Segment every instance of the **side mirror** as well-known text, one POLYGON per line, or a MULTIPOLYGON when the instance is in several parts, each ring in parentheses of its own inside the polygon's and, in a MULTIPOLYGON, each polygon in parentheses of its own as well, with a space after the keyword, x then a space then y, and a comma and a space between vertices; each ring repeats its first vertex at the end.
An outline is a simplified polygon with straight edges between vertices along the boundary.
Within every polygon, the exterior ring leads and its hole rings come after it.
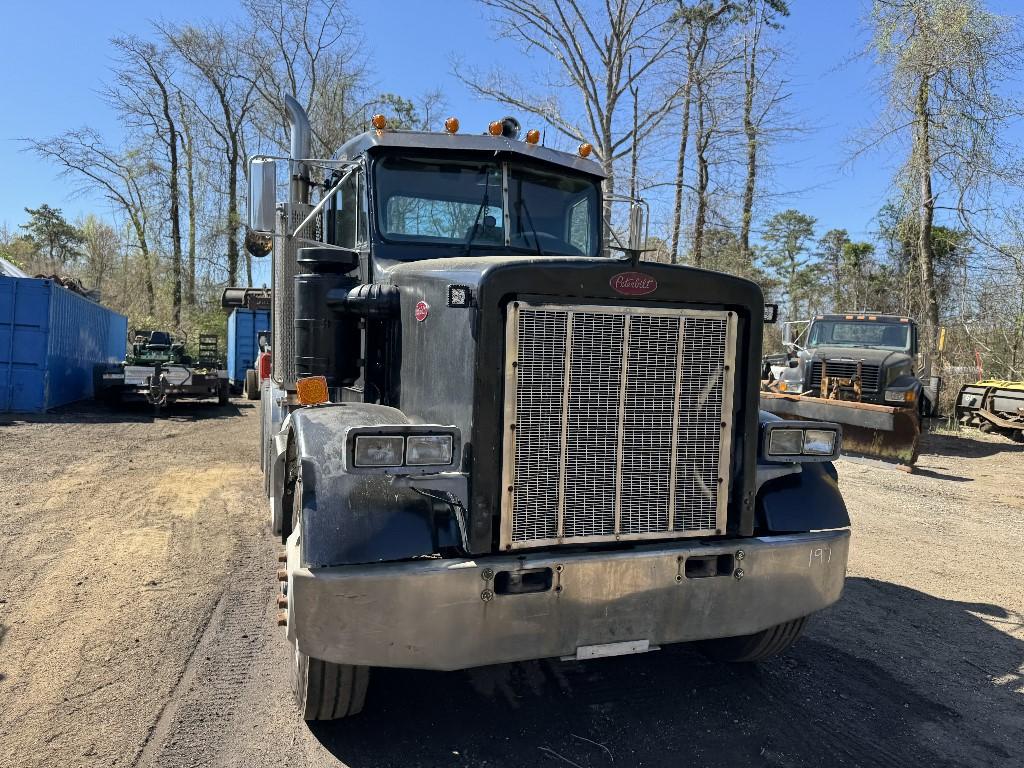
POLYGON ((629 246, 630 250, 637 251, 645 250, 647 238, 646 221, 646 213, 644 203, 637 201, 631 204, 629 220, 629 246))
POLYGON ((248 211, 249 219, 248 223, 249 229, 258 234, 272 235, 275 227, 276 189, 276 161, 269 159, 255 159, 250 163, 248 211))

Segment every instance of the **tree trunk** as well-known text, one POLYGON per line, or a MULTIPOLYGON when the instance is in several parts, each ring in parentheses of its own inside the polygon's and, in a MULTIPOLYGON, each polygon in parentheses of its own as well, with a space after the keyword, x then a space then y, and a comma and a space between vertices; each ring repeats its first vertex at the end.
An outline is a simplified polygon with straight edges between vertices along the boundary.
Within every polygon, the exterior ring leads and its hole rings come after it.
POLYGON ((749 267, 752 263, 750 248, 750 235, 757 169, 757 130, 752 118, 756 79, 757 36, 756 35, 750 49, 749 61, 745 61, 745 86, 743 116, 743 125, 746 138, 746 176, 742 204, 740 243, 741 255, 745 266, 749 267))
POLYGON ((924 336, 926 351, 933 357, 936 351, 939 321, 939 311, 935 284, 932 233, 935 205, 932 187, 932 162, 930 146, 930 116, 928 110, 930 84, 928 76, 923 76, 919 84, 915 109, 917 128, 915 139, 915 152, 919 177, 920 210, 919 215, 918 261, 921 274, 922 299, 924 307, 924 336))
POLYGON ((686 153, 689 136, 689 132, 691 101, 691 89, 694 65, 692 59, 688 60, 687 73, 687 81, 684 87, 684 92, 679 147, 678 151, 675 184, 675 195, 673 211, 671 251, 672 263, 678 263, 681 227, 682 204, 684 196, 684 182, 686 153))
POLYGON ((707 191, 709 184, 709 165, 707 157, 707 152, 710 135, 710 130, 706 125, 705 106, 706 94, 702 85, 698 83, 697 96, 697 134, 695 145, 697 156, 697 203, 694 227, 692 265, 700 268, 703 264, 703 256, 704 236, 708 206, 707 202, 707 191))
POLYGON ((184 101, 181 99, 182 109, 182 127, 185 138, 184 144, 187 196, 188 218, 188 258, 185 288, 185 301, 188 306, 194 306, 196 302, 195 288, 196 284, 196 232, 197 228, 196 215, 195 190, 193 165, 194 153, 192 133, 188 118, 184 110, 184 101))
POLYGON ((169 192, 169 213, 171 225, 172 255, 172 320, 175 326, 180 326, 182 297, 182 257, 179 194, 178 134, 176 124, 172 116, 169 95, 162 81, 154 75, 156 81, 161 92, 163 113, 167 128, 168 134, 166 139, 170 164, 168 184, 169 192))
POLYGON ((238 214, 237 184, 238 174, 238 161, 239 155, 237 138, 232 137, 230 149, 227 157, 228 161, 228 192, 227 235, 228 285, 233 286, 238 284, 238 271, 239 247, 237 234, 238 214))

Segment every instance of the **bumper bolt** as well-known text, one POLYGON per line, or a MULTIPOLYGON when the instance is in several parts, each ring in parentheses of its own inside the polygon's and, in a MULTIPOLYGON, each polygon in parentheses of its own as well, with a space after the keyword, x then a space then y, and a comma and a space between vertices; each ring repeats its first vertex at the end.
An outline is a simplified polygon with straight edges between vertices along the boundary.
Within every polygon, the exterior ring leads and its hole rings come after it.
POLYGON ((287 613, 282 611, 278 613, 277 618, 277 622, 278 626, 287 626, 287 613))
POLYGON ((494 577, 494 573, 493 569, 489 568, 485 568, 481 574, 481 578, 486 581, 490 581, 494 577))
POLYGON ((282 594, 277 597, 277 606, 280 608, 286 608, 288 605, 288 598, 282 594))
POLYGON ((737 580, 739 580, 743 578, 745 574, 743 569, 740 568, 735 571, 734 575, 737 580))
POLYGON ((742 550, 737 550, 735 556, 737 560, 743 560, 745 557, 745 552, 742 550))
POLYGON ((287 569, 279 569, 277 572, 277 579, 280 581, 287 581, 288 575, 287 569))
POLYGON ((283 552, 277 555, 278 562, 282 562, 282 563, 287 561, 287 553, 283 552))
POLYGON ((494 595, 493 591, 489 589, 486 589, 481 592, 480 596, 482 601, 487 602, 491 600, 494 595))

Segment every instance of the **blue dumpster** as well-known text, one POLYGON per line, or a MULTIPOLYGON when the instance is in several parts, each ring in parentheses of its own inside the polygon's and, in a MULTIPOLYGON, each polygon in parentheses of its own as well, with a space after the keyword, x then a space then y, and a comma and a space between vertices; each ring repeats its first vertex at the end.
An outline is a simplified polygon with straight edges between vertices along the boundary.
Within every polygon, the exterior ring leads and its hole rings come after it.
POLYGON ((65 404, 93 397, 93 376, 95 364, 122 361, 126 349, 127 321, 126 317, 44 278, 9 277, 0 275, 0 411, 41 412, 65 404))
POLYGON ((245 379, 245 371, 254 367, 259 354, 258 335, 262 332, 268 332, 270 328, 270 314, 268 310, 255 310, 237 306, 229 315, 227 329, 227 367, 230 384, 237 391, 243 387, 245 379))

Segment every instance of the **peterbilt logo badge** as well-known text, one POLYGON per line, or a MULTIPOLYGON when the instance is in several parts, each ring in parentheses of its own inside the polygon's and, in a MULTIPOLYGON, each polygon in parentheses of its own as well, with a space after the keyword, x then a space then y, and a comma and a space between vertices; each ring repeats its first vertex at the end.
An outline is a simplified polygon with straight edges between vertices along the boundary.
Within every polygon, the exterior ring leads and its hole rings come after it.
POLYGON ((637 296, 651 293, 658 289, 658 283, 653 277, 639 272, 625 272, 614 275, 609 282, 610 287, 617 292, 624 295, 637 296))
POLYGON ((429 316, 429 305, 424 301, 420 301, 415 305, 414 316, 418 322, 422 322, 429 316))

